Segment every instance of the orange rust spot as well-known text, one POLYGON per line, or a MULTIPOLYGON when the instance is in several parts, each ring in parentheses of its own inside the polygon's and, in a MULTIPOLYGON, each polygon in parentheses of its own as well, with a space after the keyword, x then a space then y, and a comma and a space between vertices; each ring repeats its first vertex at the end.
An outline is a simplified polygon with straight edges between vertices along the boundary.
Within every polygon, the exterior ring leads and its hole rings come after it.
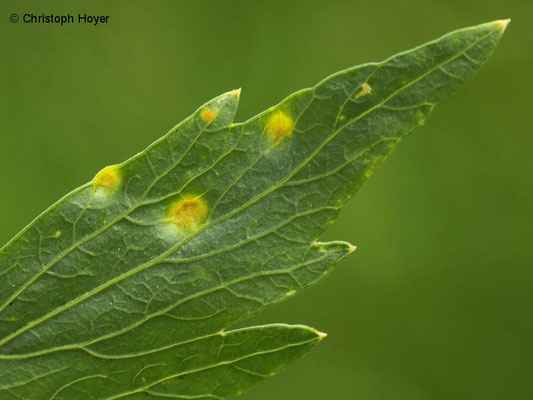
POLYGON ((121 175, 118 166, 109 166, 104 168, 99 172, 97 174, 93 180, 94 187, 99 188, 104 188, 109 189, 116 188, 120 184, 121 180, 121 175))
POLYGON ((208 108, 204 110, 203 110, 201 114, 201 118, 207 123, 211 123, 216 117, 217 114, 212 109, 208 108))
POLYGON ((178 201, 171 206, 169 212, 169 220, 179 228, 182 229, 193 229, 197 227, 206 219, 208 210, 206 204, 201 197, 195 197, 185 198, 178 201))
POLYGON ((271 115, 268 121, 267 126, 267 131, 272 141, 277 144, 285 139, 291 135, 293 131, 294 125, 292 118, 282 111, 278 111, 271 115))

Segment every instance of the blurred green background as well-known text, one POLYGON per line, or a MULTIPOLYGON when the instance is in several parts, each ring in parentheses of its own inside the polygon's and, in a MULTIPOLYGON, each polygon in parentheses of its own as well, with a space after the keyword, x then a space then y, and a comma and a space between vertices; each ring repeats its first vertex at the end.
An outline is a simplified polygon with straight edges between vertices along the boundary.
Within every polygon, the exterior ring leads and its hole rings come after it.
POLYGON ((336 70, 369 61, 378 61, 460 27, 507 17, 514 19, 495 54, 482 69, 450 102, 437 109, 431 121, 407 140, 358 193, 323 239, 347 239, 359 248, 330 278, 294 299, 270 309, 245 324, 269 322, 305 323, 329 333, 329 338, 303 360, 241 398, 246 399, 410 399, 533 399, 532 373, 533 337, 533 267, 531 249, 533 218, 533 87, 531 73, 533 62, 533 1, 460 0, 232 1, 45 1, 3 0, 0 7, 0 242, 5 242, 60 196, 92 178, 103 165, 120 162, 148 145, 207 100, 227 90, 243 87, 238 120, 245 120, 298 89, 312 85, 336 70), (10 13, 79 13, 111 15, 108 25, 31 25, 9 22, 10 13))

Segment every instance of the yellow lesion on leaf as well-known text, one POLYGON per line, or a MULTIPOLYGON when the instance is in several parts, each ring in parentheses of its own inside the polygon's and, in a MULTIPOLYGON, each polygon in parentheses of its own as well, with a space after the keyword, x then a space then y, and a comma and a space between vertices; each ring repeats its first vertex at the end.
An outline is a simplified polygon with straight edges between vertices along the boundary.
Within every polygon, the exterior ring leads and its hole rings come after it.
POLYGON ((97 173, 92 182, 95 189, 102 189, 111 190, 116 188, 121 184, 122 178, 119 167, 115 166, 107 166, 97 173))
POLYGON ((294 122, 292 118, 283 111, 277 111, 270 116, 267 123, 267 132, 271 140, 276 144, 291 136, 294 126, 294 122))
POLYGON ((361 91, 356 95, 356 99, 369 94, 372 92, 372 87, 367 83, 363 83, 361 87, 361 91))
POLYGON ((511 20, 509 19, 504 19, 502 20, 498 20, 493 23, 504 32, 511 20))
POLYGON ((61 237, 62 233, 61 231, 57 230, 54 235, 55 240, 56 239, 59 239, 61 237))
POLYGON ((207 108, 203 110, 200 115, 203 121, 207 123, 209 123, 213 122, 217 115, 217 114, 214 110, 210 108, 207 108))
POLYGON ((417 124, 420 126, 424 126, 426 121, 425 114, 420 111, 418 111, 417 114, 417 124))
POLYGON ((183 230, 196 229, 205 221, 208 213, 208 207, 200 195, 195 197, 185 197, 173 203, 170 207, 168 213, 168 221, 173 224, 178 228, 183 230))

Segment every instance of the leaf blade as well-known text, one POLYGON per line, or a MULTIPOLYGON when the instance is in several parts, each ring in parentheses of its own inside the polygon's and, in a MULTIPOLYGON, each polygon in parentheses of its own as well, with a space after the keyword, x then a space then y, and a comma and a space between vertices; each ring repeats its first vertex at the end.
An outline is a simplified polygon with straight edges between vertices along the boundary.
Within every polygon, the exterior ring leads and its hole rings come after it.
MULTIPOLYGON (((23 360, 25 370, 33 371, 38 378, 33 381, 52 376, 56 373, 62 373, 60 388, 42 386, 39 393, 42 398, 67 399, 78 398, 80 392, 87 393, 87 397, 112 399, 129 397, 139 394, 151 394, 176 391, 186 397, 207 397, 220 398, 232 396, 263 379, 274 374, 292 360, 299 357, 321 340, 322 335, 313 329, 302 326, 292 326, 281 324, 274 324, 218 333, 142 354, 132 354, 110 356, 91 351, 72 350, 66 353, 46 372, 42 371, 42 366, 33 359, 23 360), (80 365, 83 370, 83 378, 67 373, 69 365, 80 365), (106 380, 106 385, 94 385, 94 380, 106 380), (95 358, 104 360, 107 362, 95 364, 91 362, 95 358)), ((28 395, 19 381, 2 390, 25 399, 28 395)), ((20 368, 21 359, 9 361, 20 365, 12 369, 8 363, 6 371, 13 371, 20 368)))
MULTIPOLYGON (((472 75, 492 51, 506 26, 499 21, 457 31, 380 63, 368 64, 336 73, 313 88, 300 91, 274 107, 243 123, 233 123, 240 92, 232 91, 210 101, 159 141, 125 163, 102 170, 89 185, 84 185, 54 205, 0 250, 0 319, 0 366, 38 360, 54 365, 72 351, 112 357, 163 348, 218 334, 229 326, 295 294, 325 277, 354 247, 344 242, 322 243, 315 242, 350 197, 406 135, 426 121, 434 107, 472 75)), ((101 378, 100 369, 107 365, 99 360, 89 372, 74 371, 72 385, 84 385, 101 378)), ((0 378, 0 391, 11 397, 21 387, 28 399, 35 382, 10 387, 8 374, 0 378)), ((38 381, 55 388, 57 399, 59 380, 54 375, 46 375, 38 381)), ((145 393, 134 378, 128 395, 145 393)), ((64 377, 73 372, 67 368, 59 374, 64 377)))

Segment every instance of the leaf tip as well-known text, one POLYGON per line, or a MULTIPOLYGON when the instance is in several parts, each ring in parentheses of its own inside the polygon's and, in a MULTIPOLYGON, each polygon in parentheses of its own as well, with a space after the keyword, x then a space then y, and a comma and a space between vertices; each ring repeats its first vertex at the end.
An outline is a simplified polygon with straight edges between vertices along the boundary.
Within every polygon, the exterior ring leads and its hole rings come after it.
POLYGON ((322 332, 318 331, 316 331, 316 335, 317 335, 319 341, 323 340, 324 339, 328 336, 327 333, 322 332))
POLYGON ((351 244, 348 244, 348 254, 350 254, 354 252, 357 248, 358 247, 351 244))
POLYGON ((511 21, 510 17, 509 19, 503 19, 495 21, 494 20, 494 25, 496 25, 500 30, 501 28, 502 33, 505 31, 508 25, 511 21))
POLYGON ((240 97, 241 92, 241 88, 237 88, 239 89, 235 89, 230 92, 230 95, 234 96, 238 98, 240 97))

